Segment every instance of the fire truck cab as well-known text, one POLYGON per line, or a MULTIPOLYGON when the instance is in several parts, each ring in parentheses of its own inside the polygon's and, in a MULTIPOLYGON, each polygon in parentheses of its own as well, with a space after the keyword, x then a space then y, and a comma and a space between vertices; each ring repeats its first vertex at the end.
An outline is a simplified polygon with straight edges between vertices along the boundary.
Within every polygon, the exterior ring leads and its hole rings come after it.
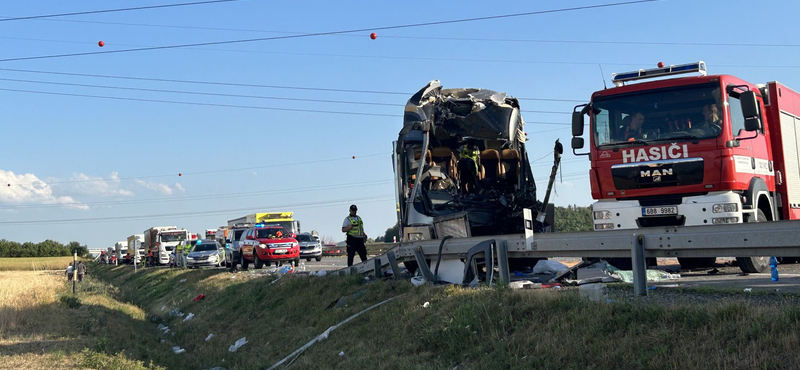
MULTIPOLYGON (((800 138, 800 95, 776 82, 756 85, 730 75, 707 75, 705 62, 699 62, 611 75, 616 87, 593 92, 590 103, 574 107, 572 148, 575 155, 588 155, 592 163, 589 175, 593 199, 594 230, 627 229, 769 221, 800 218, 800 164, 798 157, 800 138), (584 147, 584 115, 589 115, 589 150, 583 153, 576 152, 584 147), (699 76, 671 78, 626 85, 632 81, 697 72, 699 76)), ((762 272, 769 266, 767 257, 736 258, 743 272, 762 272)), ((678 257, 681 265, 688 268, 712 264, 714 259, 684 258, 678 257)))

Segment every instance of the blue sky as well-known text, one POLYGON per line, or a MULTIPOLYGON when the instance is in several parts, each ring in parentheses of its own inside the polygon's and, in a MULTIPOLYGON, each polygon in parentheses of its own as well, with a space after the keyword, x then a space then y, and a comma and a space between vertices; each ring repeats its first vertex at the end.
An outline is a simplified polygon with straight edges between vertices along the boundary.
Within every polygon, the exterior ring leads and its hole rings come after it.
MULTIPOLYGON (((22 241, 77 240, 94 247, 108 246, 150 226, 175 225, 197 233, 253 211, 293 211, 304 227, 341 240, 340 225, 350 203, 357 203, 369 236, 377 236, 395 222, 390 151, 401 125, 402 106, 410 95, 434 78, 445 87, 484 87, 524 98, 551 98, 577 101, 521 100, 523 111, 554 111, 559 113, 524 112, 531 160, 548 155, 556 138, 569 145, 569 112, 615 72, 703 60, 712 74, 732 74, 758 84, 775 80, 800 89, 798 46, 715 46, 690 43, 795 44, 794 18, 800 5, 790 1, 763 2, 666 0, 653 3, 455 24, 382 31, 371 41, 368 32, 193 48, 20 61, 0 62, 0 134, 0 180, 13 185, 0 187, 0 238, 22 241), (350 93, 190 84, 14 72, 1 68, 40 71, 250 84, 401 92, 407 95, 350 93), (231 105, 383 114, 389 117, 204 106, 19 92, 11 90, 231 105), (345 104, 183 94, 61 85, 55 83, 341 101, 345 104), (78 223, 8 225, 4 221, 95 219, 78 223), (107 220, 111 218, 180 213, 172 217, 107 220), (613 44, 606 41, 652 42, 677 44, 613 44), (33 180, 48 184, 31 188, 33 180)), ((0 23, 0 59, 275 36, 288 32, 307 33, 376 27, 601 4, 612 1, 584 0, 553 2, 509 1, 495 7, 484 1, 438 2, 311 1, 291 2, 248 0, 238 2, 0 23)), ((14 17, 167 3, 160 1, 54 1, 6 2, 0 9, 0 17, 14 17)), ((556 186, 555 204, 591 205, 587 158, 564 153, 563 182, 556 186)), ((542 190, 549 170, 549 156, 532 164, 542 190)))

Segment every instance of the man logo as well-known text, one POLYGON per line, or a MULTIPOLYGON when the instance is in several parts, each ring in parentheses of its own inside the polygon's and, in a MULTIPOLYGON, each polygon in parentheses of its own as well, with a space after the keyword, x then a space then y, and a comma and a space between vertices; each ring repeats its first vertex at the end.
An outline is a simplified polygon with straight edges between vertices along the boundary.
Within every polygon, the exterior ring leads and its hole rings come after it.
POLYGON ((662 176, 673 175, 673 168, 665 168, 661 169, 640 171, 640 177, 644 178, 647 177, 652 177, 654 182, 660 181, 662 176))
POLYGON ((599 157, 602 159, 610 158, 611 155, 610 154, 608 151, 605 151, 601 152, 599 157))

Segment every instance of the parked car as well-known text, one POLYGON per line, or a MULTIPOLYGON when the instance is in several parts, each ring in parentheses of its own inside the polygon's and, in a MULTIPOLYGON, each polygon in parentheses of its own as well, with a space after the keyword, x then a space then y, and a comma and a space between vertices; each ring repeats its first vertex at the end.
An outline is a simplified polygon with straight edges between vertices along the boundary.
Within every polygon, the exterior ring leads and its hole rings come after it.
POLYGON ((204 266, 209 267, 225 265, 225 249, 220 246, 214 239, 203 239, 198 241, 187 256, 187 267, 194 268, 204 266))
POLYGON ((236 269, 237 265, 241 263, 241 244, 242 236, 247 229, 254 226, 251 224, 236 224, 236 225, 226 230, 222 230, 222 232, 217 232, 216 237, 218 241, 225 248, 225 266, 230 268, 232 271, 236 269))
POLYGON ((323 256, 328 257, 333 257, 346 255, 346 245, 344 246, 340 246, 337 244, 326 244, 323 248, 323 256))
POLYGON ((275 263, 277 267, 283 262, 294 262, 295 267, 299 265, 300 257, 300 248, 295 236, 282 226, 257 226, 249 229, 243 233, 240 242, 240 259, 243 269, 246 269, 251 261, 257 269, 262 268, 266 264, 275 263))
POLYGON ((316 261, 321 261, 322 257, 322 245, 319 237, 310 233, 301 233, 296 235, 296 239, 299 244, 300 250, 300 257, 306 259, 306 261, 311 261, 311 259, 316 259, 316 261))

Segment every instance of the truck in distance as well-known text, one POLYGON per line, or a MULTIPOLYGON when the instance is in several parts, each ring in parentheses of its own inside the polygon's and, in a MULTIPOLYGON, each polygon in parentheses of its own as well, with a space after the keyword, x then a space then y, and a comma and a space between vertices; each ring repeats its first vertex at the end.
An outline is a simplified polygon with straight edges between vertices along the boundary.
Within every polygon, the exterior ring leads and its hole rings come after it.
POLYGON ((167 265, 170 263, 170 254, 179 243, 189 239, 189 233, 184 229, 179 229, 175 226, 165 226, 161 227, 152 227, 144 231, 144 235, 143 248, 147 251, 152 252, 153 258, 150 264, 167 265))

